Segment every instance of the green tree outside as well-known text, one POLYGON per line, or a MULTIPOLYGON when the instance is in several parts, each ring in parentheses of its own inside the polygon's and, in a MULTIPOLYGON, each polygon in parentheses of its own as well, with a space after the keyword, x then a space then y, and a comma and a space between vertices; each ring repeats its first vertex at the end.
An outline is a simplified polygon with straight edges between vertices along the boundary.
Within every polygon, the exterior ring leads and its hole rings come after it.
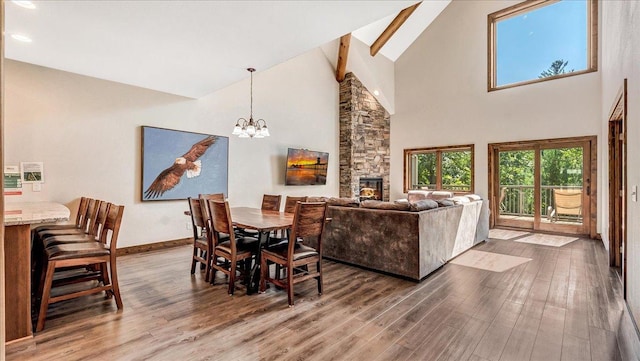
POLYGON ((541 72, 538 78, 544 78, 562 74, 574 72, 574 69, 569 70, 565 68, 568 64, 568 61, 564 61, 563 59, 559 59, 554 61, 549 67, 549 68, 541 72))

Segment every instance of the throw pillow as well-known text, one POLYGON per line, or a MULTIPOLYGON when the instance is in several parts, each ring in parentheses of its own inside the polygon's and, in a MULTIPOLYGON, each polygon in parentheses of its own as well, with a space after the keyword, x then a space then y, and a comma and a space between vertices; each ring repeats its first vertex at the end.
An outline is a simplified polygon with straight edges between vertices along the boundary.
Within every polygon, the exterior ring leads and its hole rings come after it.
POLYGON ((452 206, 454 205, 454 202, 452 200, 448 199, 440 199, 435 201, 437 202, 439 207, 443 207, 452 206))
POLYGON ((438 207, 438 203, 436 201, 428 199, 424 199, 413 203, 411 203, 410 208, 412 211, 419 211, 433 209, 438 207))

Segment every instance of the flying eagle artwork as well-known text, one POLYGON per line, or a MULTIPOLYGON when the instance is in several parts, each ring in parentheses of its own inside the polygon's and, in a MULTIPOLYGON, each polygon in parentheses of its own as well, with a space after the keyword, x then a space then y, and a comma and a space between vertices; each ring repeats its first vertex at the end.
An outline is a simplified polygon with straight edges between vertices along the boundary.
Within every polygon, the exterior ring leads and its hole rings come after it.
POLYGON ((208 136, 208 137, 194 144, 187 153, 180 157, 176 158, 172 166, 162 171, 156 178, 144 193, 146 198, 151 199, 159 197, 176 186, 180 181, 183 175, 186 173, 187 178, 193 178, 200 175, 202 167, 202 163, 199 159, 215 141, 215 136, 208 136))

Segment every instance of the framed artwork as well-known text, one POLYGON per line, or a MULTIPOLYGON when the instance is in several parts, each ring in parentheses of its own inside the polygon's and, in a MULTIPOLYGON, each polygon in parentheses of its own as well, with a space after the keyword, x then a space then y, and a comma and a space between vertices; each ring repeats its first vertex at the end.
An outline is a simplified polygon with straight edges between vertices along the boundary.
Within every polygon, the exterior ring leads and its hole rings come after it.
POLYGON ((220 193, 228 194, 228 137, 168 129, 146 126, 142 126, 142 201, 173 200, 183 200, 189 197, 198 197, 199 194, 220 193))

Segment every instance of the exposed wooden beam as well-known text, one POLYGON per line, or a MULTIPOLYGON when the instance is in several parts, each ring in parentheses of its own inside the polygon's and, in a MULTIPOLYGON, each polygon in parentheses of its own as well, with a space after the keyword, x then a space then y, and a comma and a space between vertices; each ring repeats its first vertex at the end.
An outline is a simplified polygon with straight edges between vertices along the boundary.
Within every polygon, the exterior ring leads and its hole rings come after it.
POLYGON ((344 35, 340 38, 340 44, 339 48, 337 65, 336 76, 336 80, 341 83, 345 78, 347 60, 348 56, 349 49, 351 37, 351 33, 344 35))
POLYGON ((394 34, 398 30, 414 11, 421 3, 420 2, 402 10, 375 41, 370 48, 370 52, 371 56, 375 56, 394 34))

